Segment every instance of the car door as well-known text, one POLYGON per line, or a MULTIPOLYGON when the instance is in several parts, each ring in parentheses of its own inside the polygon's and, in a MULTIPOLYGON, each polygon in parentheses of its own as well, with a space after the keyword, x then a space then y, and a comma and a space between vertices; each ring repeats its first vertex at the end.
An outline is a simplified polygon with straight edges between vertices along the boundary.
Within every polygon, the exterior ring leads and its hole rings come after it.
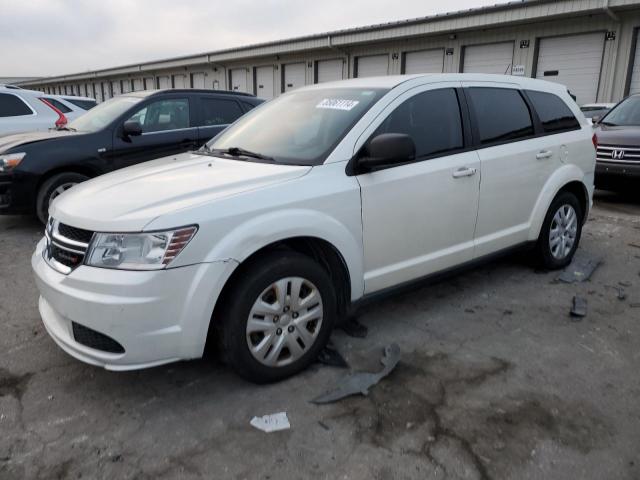
POLYGON ((480 189, 478 216, 475 238, 475 256, 480 257, 527 241, 533 209, 540 192, 550 175, 559 165, 559 149, 556 139, 537 135, 534 114, 523 93, 514 84, 490 84, 486 82, 464 84, 471 115, 475 118, 476 140, 479 144, 478 153, 481 162, 482 178, 480 189))
POLYGON ((210 140, 245 113, 236 99, 209 97, 200 97, 198 102, 200 109, 200 117, 198 125, 198 133, 199 143, 203 144, 210 140))
POLYGON ((477 212, 480 176, 478 155, 468 148, 471 138, 463 118, 468 118, 465 103, 456 83, 444 83, 437 86, 420 87, 405 93, 392 102, 365 133, 370 140, 381 133, 401 133, 410 135, 416 146, 416 159, 412 162, 373 172, 356 175, 361 189, 365 276, 365 293, 373 292, 436 272, 472 259, 474 230, 477 212))
POLYGON ((139 108, 135 113, 125 120, 114 132, 112 158, 114 170, 150 160, 183 152, 198 148, 198 128, 193 126, 192 109, 189 99, 185 97, 163 98, 152 100, 139 108), (128 136, 123 134, 123 126, 126 121, 137 121, 142 126, 142 134, 138 136, 128 136))

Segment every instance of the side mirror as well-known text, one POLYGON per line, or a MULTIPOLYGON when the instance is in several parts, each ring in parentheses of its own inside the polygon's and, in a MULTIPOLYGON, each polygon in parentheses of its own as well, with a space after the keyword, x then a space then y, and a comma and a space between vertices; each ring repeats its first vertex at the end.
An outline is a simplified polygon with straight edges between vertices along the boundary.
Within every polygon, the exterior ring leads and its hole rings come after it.
POLYGON ((390 133, 375 136, 369 143, 366 150, 368 155, 358 159, 357 165, 359 170, 363 172, 369 172, 386 167, 409 162, 415 159, 416 148, 413 140, 408 134, 390 133))
POLYGON ((600 115, 596 115, 591 118, 591 120, 594 125, 598 123, 599 123, 602 118, 602 116, 600 115))
POLYGON ((142 128, 141 124, 137 121, 126 121, 123 126, 123 133, 125 137, 138 136, 142 135, 142 128))

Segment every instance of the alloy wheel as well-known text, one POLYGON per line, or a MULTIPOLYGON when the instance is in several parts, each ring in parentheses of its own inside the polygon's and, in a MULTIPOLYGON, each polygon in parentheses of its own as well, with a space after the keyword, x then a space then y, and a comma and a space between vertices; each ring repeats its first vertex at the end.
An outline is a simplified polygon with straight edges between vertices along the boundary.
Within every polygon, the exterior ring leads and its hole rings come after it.
POLYGON ((552 256, 558 260, 564 260, 570 253, 575 243, 578 229, 578 218, 575 210, 570 204, 565 204, 560 207, 555 214, 552 220, 549 235, 549 245, 552 256))

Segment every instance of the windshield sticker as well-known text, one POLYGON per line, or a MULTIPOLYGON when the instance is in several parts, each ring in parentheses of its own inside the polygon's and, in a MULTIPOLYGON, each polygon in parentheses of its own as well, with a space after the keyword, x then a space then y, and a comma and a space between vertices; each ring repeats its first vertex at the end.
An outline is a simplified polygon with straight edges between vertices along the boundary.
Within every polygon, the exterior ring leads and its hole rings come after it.
POLYGON ((333 99, 325 98, 316 105, 316 109, 329 109, 338 110, 349 111, 359 104, 359 101, 355 100, 341 99, 333 99))

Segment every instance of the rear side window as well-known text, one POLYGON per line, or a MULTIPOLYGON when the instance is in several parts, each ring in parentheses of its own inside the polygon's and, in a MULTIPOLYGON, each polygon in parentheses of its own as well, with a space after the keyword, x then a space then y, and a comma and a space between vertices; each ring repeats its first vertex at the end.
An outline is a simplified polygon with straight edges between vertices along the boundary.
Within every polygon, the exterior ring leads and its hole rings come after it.
POLYGON ((580 124, 566 104, 558 96, 549 93, 533 91, 526 91, 540 119, 545 133, 556 133, 580 128, 580 124))
POLYGON ((242 115, 243 113, 238 103, 234 100, 203 98, 201 101, 203 115, 202 124, 203 126, 224 125, 232 123, 242 115))
POLYGON ((97 105, 96 101, 89 100, 85 100, 73 99, 70 98, 65 100, 83 109, 84 110, 89 110, 97 105))
POLYGON ((53 106, 59 110, 63 113, 67 113, 72 111, 72 109, 71 109, 61 102, 60 101, 53 98, 47 97, 42 97, 53 106))
POLYGON ((190 127, 190 122, 189 103, 187 99, 168 99, 153 102, 144 107, 134 114, 129 120, 139 122, 142 128, 143 133, 149 133, 170 130, 185 129, 190 127))
POLYGON ((0 117, 24 116, 33 114, 33 112, 23 100, 16 96, 11 94, 4 94, 0 93, 0 117))
POLYGON ((373 135, 373 137, 385 133, 399 133, 411 136, 416 146, 416 158, 423 158, 462 148, 464 144, 459 103, 454 89, 441 89, 420 93, 407 100, 399 106, 386 118, 373 135))
POLYGON ((534 135, 534 127, 528 107, 518 90, 510 89, 479 87, 467 88, 468 96, 477 121, 481 145, 487 145, 511 141, 528 137, 534 135))

